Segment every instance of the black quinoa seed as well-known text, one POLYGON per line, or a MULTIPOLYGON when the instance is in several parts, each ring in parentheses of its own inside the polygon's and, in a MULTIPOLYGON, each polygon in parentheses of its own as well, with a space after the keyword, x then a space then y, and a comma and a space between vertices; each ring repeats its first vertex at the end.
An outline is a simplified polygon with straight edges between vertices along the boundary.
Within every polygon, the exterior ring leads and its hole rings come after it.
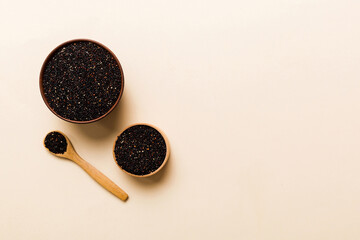
POLYGON ((44 92, 44 96, 49 105, 57 114, 66 119, 78 121, 89 121, 100 117, 108 112, 116 102, 121 91, 122 85, 121 69, 116 60, 110 52, 98 44, 88 41, 75 41, 67 44, 61 47, 53 53, 45 65, 42 77, 42 85, 44 92))
POLYGON ((114 150, 116 160, 119 166, 126 171, 135 175, 147 175, 157 170, 165 160, 167 149, 165 141, 162 135, 155 129, 146 125, 136 125, 127 129, 118 136, 114 150))
POLYGON ((44 141, 46 149, 47 148, 52 152, 56 154, 61 154, 65 153, 67 148, 67 144, 66 139, 61 133, 53 131, 53 132, 48 133, 44 141))

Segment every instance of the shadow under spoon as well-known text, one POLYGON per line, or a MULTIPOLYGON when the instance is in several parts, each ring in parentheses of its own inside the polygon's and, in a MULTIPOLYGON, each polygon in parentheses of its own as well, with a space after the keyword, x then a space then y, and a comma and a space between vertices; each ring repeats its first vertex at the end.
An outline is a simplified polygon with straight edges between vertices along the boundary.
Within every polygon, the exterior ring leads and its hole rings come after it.
POLYGON ((48 133, 44 140, 44 145, 49 151, 49 152, 58 157, 69 159, 77 164, 84 170, 97 182, 106 189, 117 197, 124 201, 126 201, 128 197, 127 193, 125 192, 107 177, 89 163, 82 159, 76 152, 71 143, 69 139, 66 135, 59 131, 55 131, 48 133))

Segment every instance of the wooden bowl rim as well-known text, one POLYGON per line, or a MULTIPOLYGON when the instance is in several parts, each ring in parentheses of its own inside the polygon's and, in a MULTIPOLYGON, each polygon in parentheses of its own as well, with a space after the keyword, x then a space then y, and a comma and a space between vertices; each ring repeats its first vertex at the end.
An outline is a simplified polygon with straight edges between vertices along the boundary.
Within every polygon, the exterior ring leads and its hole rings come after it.
POLYGON ((94 40, 83 38, 79 38, 81 39, 73 39, 62 43, 53 49, 48 55, 44 61, 42 66, 41 69, 39 79, 39 83, 41 95, 44 102, 51 112, 61 119, 62 119, 68 122, 80 124, 83 124, 95 122, 105 117, 112 112, 119 102, 122 96, 124 89, 124 76, 121 64, 115 54, 107 47, 101 43, 98 42, 94 40), (62 47, 68 44, 75 42, 81 42, 79 41, 84 41, 91 42, 100 46, 109 52, 113 57, 116 61, 119 67, 121 74, 121 87, 119 95, 116 101, 113 105, 109 110, 108 112, 97 118, 91 120, 83 121, 72 120, 61 116, 51 108, 45 96, 43 86, 43 74, 46 66, 48 62, 56 51, 62 47))
POLYGON ((168 160, 170 155, 170 145, 167 137, 162 130, 161 130, 157 127, 151 124, 145 123, 134 123, 136 124, 131 124, 131 125, 123 129, 117 136, 114 142, 113 147, 113 158, 117 166, 123 171, 129 175, 142 178, 151 176, 157 173, 164 167, 168 160), (134 126, 138 126, 136 125, 143 125, 148 126, 155 129, 156 130, 161 134, 165 142, 166 146, 166 153, 165 158, 163 162, 158 169, 153 172, 150 173, 145 175, 138 175, 128 172, 121 167, 116 160, 115 152, 115 148, 116 142, 119 136, 126 130, 134 126))

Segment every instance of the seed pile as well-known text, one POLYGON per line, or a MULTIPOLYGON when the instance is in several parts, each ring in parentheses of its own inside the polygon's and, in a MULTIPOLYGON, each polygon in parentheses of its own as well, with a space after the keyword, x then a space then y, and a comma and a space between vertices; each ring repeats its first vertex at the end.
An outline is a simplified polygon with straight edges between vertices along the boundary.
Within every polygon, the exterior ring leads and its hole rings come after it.
POLYGON ((44 141, 46 149, 47 148, 52 152, 56 154, 64 154, 67 148, 67 144, 66 139, 61 133, 53 131, 53 132, 48 133, 44 141))
POLYGON ((44 91, 44 95, 50 107, 59 115, 67 119, 78 121, 87 121, 95 119, 103 115, 109 111, 116 102, 119 96, 122 86, 120 66, 110 52, 99 45, 88 41, 75 41, 67 44, 57 50, 52 55, 45 65, 42 79, 42 86, 44 91))
POLYGON ((114 150, 116 161, 121 168, 130 173, 137 175, 146 175, 157 170, 161 166, 165 159, 167 149, 165 141, 161 134, 155 129, 146 125, 136 125, 127 129, 117 137, 114 150))

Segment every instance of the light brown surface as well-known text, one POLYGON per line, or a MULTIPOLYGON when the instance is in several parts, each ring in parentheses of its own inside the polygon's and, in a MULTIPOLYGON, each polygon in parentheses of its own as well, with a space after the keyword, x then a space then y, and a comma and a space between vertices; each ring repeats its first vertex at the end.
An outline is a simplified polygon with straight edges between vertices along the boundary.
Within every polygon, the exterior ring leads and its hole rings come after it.
MULTIPOLYGON (((56 131, 58 132, 64 136, 67 142, 67 148, 65 152, 63 153, 57 153, 59 154, 54 153, 49 150, 50 153, 58 157, 65 158, 72 161, 78 165, 85 171, 89 174, 90 178, 91 177, 103 187, 110 192, 120 199, 124 201, 128 200, 128 195, 118 186, 112 181, 102 173, 94 167, 79 156, 76 152, 69 138, 65 134, 60 131, 56 131)), ((45 143, 44 146, 46 148, 45 143)))
POLYGON ((168 240, 200 239, 289 240, 349 240, 360 239, 360 150, 360 85, 359 58, 360 54, 359 1, 295 0, 164 1, 160 0, 104 1, 43 0, 19 1, 1 0, 0 5, 0 23, 2 35, 0 42, 0 150, 1 156, 0 179, 0 239, 13 240, 82 240, 145 239, 168 240), (90 38, 103 43, 115 53, 122 65, 126 81, 123 96, 117 108, 101 121, 88 125, 75 125, 60 120, 47 109, 40 95, 38 79, 42 63, 51 50, 62 42, 75 38, 90 38), (165 132, 171 144, 171 156, 163 170, 149 178, 134 178, 122 172, 113 161, 112 152, 113 143, 118 133, 127 126, 138 122, 151 123, 165 132), (90 181, 86 173, 71 162, 50 156, 41 143, 45 135, 54 128, 66 132, 81 156, 124 189, 131 196, 125 203, 90 181))

